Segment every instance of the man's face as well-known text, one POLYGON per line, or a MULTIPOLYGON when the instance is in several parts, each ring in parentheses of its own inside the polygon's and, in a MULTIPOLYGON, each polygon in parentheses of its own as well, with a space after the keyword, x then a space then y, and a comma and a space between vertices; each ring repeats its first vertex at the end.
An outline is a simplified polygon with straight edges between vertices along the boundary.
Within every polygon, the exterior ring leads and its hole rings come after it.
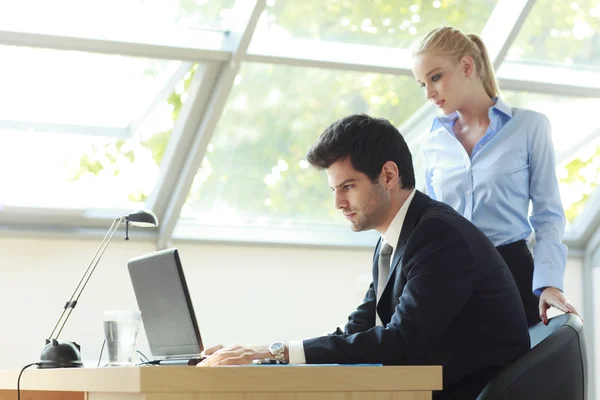
POLYGON ((349 157, 342 161, 339 161, 333 164, 326 170, 330 187, 334 195, 334 204, 337 209, 340 209, 346 218, 351 221, 351 227, 353 231, 358 232, 372 229, 376 229, 381 226, 390 207, 391 203, 389 193, 381 183, 373 183, 368 176, 363 173, 357 171, 353 168, 349 157))

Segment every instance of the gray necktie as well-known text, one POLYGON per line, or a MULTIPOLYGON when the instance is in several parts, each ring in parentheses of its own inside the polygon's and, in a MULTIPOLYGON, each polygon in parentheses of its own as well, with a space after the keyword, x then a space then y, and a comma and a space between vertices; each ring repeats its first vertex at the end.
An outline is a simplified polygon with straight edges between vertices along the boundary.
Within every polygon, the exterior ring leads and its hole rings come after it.
MULTIPOLYGON (((385 288, 387 282, 390 269, 391 260, 391 256, 393 251, 393 247, 388 244, 384 242, 381 248, 379 256, 378 265, 378 275, 377 298, 377 305, 385 288)), ((376 326, 384 326, 379 316, 376 311, 376 326)))

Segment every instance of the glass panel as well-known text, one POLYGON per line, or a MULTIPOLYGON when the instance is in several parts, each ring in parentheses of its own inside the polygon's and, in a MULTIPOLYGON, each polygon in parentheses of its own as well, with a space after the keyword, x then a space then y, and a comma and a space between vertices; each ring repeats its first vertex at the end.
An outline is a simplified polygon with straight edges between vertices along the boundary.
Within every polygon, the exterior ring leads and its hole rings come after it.
MULTIPOLYGON (((554 147, 559 155, 563 152, 568 152, 576 145, 598 129, 596 114, 600 106, 600 99, 589 99, 504 91, 502 96, 511 106, 529 108, 543 113, 549 118, 552 128, 554 147)), ((571 157, 557 166, 557 173, 563 204, 568 221, 572 222, 581 212, 590 195, 600 181, 600 150, 593 145, 587 144, 584 148, 580 149, 571 157)))
POLYGON ((307 222, 314 226, 336 224, 347 228, 347 223, 333 205, 333 200, 324 172, 311 169, 305 160, 306 151, 324 129, 336 119, 354 113, 366 113, 387 118, 397 126, 423 104, 425 100, 421 90, 412 77, 248 63, 243 64, 207 152, 181 215, 185 220, 196 219, 199 224, 239 226, 272 226, 297 227, 307 222))
POLYGON ((135 119, 140 117, 148 108, 159 92, 173 75, 181 63, 176 61, 93 54, 80 52, 39 49, 8 46, 0 46, 0 58, 2 62, 2 72, 0 76, 0 121, 27 121, 40 123, 125 128, 135 119))
POLYGON ((561 164, 557 169, 562 200, 565 207, 565 213, 568 221, 573 222, 582 212, 590 197, 600 184, 600 146, 597 139, 593 143, 583 148, 575 154, 573 158, 561 164))
POLYGON ((594 69, 599 72, 600 53, 600 0, 572 1, 537 0, 517 38, 508 53, 508 59, 528 61, 534 63, 546 63, 594 69))
POLYGON ((84 0, 19 0, 0 2, 0 25, 5 29, 32 32, 97 38, 102 39, 116 39, 123 34, 127 39, 133 31, 146 31, 153 32, 177 28, 189 30, 198 29, 207 29, 226 30, 230 29, 229 19, 234 0, 84 0))
POLYGON ((555 149, 559 152, 567 151, 575 144, 584 138, 599 127, 596 114, 600 107, 600 99, 585 98, 563 97, 554 95, 529 93, 525 92, 502 91, 502 97, 512 107, 519 107, 528 108, 542 113, 548 117, 551 123, 553 136, 553 142, 555 149))
POLYGON ((498 0, 465 1, 461 0, 437 0, 422 2, 411 0, 309 0, 297 1, 267 0, 267 7, 257 27, 257 34, 276 34, 279 38, 288 37, 391 47, 407 48, 420 39, 429 31, 437 26, 450 25, 462 29, 469 33, 480 33, 498 0))
MULTIPOLYGON (((600 69, 590 69, 576 68, 572 66, 543 65, 539 63, 524 62, 504 61, 498 70, 497 75, 500 80, 505 79, 521 81, 530 88, 538 83, 553 83, 562 86, 572 86, 587 89, 588 93, 593 91, 588 89, 600 89, 600 69), (560 81, 557 82, 556 77, 560 77, 560 81)), ((555 90, 563 90, 562 88, 555 90)), ((551 91, 552 89, 546 90, 551 91)))
MULTIPOLYGON (((153 189, 158 177, 162 158, 178 111, 185 98, 191 75, 191 70, 175 87, 174 93, 165 101, 159 104, 145 120, 134 135, 126 139, 122 139, 83 135, 44 132, 0 130, 0 206, 36 207, 66 209, 113 208, 126 209, 139 208, 153 189)), ((114 100, 120 102, 120 93, 116 91, 106 101, 107 106, 114 100)), ((72 98, 64 108, 76 102, 72 98)), ((51 106, 54 100, 47 98, 51 106)), ((42 92, 47 96, 52 93, 42 92)))
MULTIPOLYGON (((594 308, 591 311, 583 310, 589 315, 592 320, 587 324, 593 324, 592 326, 594 335, 593 340, 593 349, 588 350, 589 357, 587 362, 592 363, 595 377, 590 377, 591 385, 595 385, 595 393, 600 393, 600 312, 600 263, 594 261, 592 272, 592 292, 591 296, 593 304, 590 305, 594 308)), ((598 258, 597 251, 596 253, 596 259, 598 258)))

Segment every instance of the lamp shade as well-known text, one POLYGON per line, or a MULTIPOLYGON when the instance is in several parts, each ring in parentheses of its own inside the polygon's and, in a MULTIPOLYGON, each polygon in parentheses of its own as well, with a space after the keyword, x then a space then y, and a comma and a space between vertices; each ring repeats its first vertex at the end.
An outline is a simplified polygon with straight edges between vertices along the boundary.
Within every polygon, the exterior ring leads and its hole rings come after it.
POLYGON ((141 227, 151 227, 159 225, 158 219, 152 211, 148 210, 139 210, 131 213, 126 217, 126 221, 128 221, 132 226, 141 227))

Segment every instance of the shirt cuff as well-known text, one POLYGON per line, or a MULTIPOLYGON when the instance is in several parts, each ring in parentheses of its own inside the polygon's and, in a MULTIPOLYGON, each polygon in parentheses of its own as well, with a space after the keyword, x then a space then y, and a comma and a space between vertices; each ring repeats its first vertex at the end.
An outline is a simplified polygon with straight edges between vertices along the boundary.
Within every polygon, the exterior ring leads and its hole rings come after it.
POLYGON ((564 290, 564 270, 561 269, 555 266, 546 266, 534 265, 533 283, 532 288, 535 295, 539 297, 545 287, 554 287, 562 291, 564 290), (545 271, 543 273, 539 271, 545 271))
POLYGON ((562 291, 564 286, 564 277, 566 266, 567 252, 567 248, 564 244, 547 240, 543 240, 536 237, 538 241, 533 249, 534 266, 532 288, 533 293, 539 297, 544 287, 555 287, 562 291))
POLYGON ((288 345, 289 353, 289 364, 306 364, 305 352, 304 350, 303 341, 290 341, 288 345))

